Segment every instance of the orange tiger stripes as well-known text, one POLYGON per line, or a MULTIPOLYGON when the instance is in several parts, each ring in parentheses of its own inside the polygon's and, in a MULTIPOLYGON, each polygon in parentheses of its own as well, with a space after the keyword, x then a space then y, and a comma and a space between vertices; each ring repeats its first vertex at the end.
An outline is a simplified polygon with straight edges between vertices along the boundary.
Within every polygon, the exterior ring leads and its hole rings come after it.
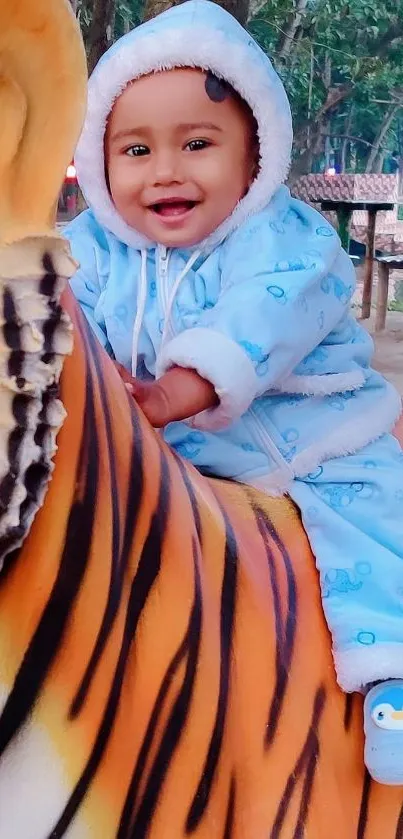
POLYGON ((110 362, 66 296, 76 335, 74 356, 65 363, 61 396, 69 414, 60 435, 54 476, 42 508, 22 549, 11 557, 0 580, 0 683, 4 697, 0 726, 0 837, 106 839, 268 839, 372 839, 400 837, 403 827, 403 798, 400 789, 382 788, 366 779, 362 762, 361 698, 343 697, 335 683, 328 635, 323 620, 314 562, 294 508, 286 500, 266 498, 249 489, 221 481, 207 481, 168 450, 137 411, 110 362))
POLYGON ((59 306, 61 290, 72 264, 52 230, 56 198, 64 168, 70 158, 83 110, 85 54, 67 0, 0 0, 0 448, 0 479, 7 477, 6 494, 0 497, 0 548, 7 555, 0 576, 0 839, 352 839, 403 839, 403 790, 378 786, 365 775, 362 758, 362 706, 360 697, 344 697, 337 688, 314 562, 296 510, 286 499, 270 499, 240 485, 204 479, 166 447, 132 402, 113 366, 88 329, 67 291, 62 301, 73 322, 74 352, 64 363, 70 344, 69 324, 59 306), (55 437, 64 415, 56 390, 62 366, 61 399, 68 416, 58 436, 53 478, 47 487, 55 437), (41 183, 40 193, 32 193, 33 174, 41 183))

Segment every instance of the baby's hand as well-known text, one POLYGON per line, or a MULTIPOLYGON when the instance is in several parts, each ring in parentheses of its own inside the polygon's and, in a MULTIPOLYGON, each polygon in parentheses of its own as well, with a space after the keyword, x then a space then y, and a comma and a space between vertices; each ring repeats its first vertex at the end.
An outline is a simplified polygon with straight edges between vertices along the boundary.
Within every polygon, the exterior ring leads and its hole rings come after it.
POLYGON ((171 422, 186 419, 204 410, 213 407, 219 402, 212 384, 199 376, 194 370, 177 367, 172 368, 157 381, 149 383, 142 382, 134 378, 120 365, 116 364, 120 374, 129 390, 153 427, 158 428, 163 427, 171 422))
POLYGON ((113 362, 120 376, 126 385, 127 389, 132 393, 132 386, 135 385, 136 381, 123 365, 116 361, 113 362))

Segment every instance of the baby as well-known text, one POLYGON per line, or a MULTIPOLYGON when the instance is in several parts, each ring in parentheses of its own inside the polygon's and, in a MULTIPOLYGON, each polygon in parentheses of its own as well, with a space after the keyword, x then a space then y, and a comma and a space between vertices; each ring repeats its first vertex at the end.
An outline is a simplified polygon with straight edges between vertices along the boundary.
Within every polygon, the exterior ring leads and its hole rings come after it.
POLYGON ((247 32, 221 8, 205 0, 192 0, 173 8, 122 38, 101 60, 90 81, 87 119, 75 158, 79 180, 90 209, 77 218, 65 232, 80 266, 71 286, 97 336, 122 369, 151 424, 163 428, 166 441, 204 473, 235 479, 271 494, 288 493, 299 508, 319 568, 324 609, 331 632, 338 682, 345 691, 365 691, 365 760, 373 778, 385 783, 403 783, 403 452, 390 432, 401 410, 399 395, 370 365, 373 344, 348 311, 354 288, 354 270, 332 227, 314 209, 292 198, 283 184, 289 166, 292 134, 289 104, 280 81, 267 58, 247 32))

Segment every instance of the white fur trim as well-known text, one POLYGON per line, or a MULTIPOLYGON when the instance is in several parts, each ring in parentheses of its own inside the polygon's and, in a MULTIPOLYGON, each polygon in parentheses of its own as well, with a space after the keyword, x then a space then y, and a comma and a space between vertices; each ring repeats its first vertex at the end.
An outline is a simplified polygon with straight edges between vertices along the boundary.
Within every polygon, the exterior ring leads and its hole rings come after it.
POLYGON ((88 204, 94 211, 99 222, 130 247, 143 248, 154 244, 126 224, 115 209, 106 184, 104 166, 104 137, 106 122, 114 102, 131 80, 154 71, 186 66, 207 69, 230 82, 252 109, 258 124, 260 149, 260 171, 256 180, 229 218, 198 247, 209 249, 214 247, 245 221, 248 216, 264 208, 287 175, 290 163, 292 140, 292 127, 289 103, 282 84, 273 69, 270 78, 270 63, 258 49, 246 33, 244 42, 232 41, 223 31, 205 26, 186 26, 179 28, 165 28, 155 33, 134 40, 127 36, 121 41, 121 46, 100 62, 89 81, 87 117, 77 149, 75 159, 79 183, 88 204))
MULTIPOLYGON (((315 445, 308 448, 299 454, 289 463, 284 460, 284 465, 265 475, 257 477, 247 475, 237 476, 237 480, 243 483, 249 484, 270 495, 280 495, 288 493, 292 496, 292 483, 295 478, 303 478, 310 473, 315 471, 321 463, 331 458, 355 453, 374 440, 378 439, 385 433, 392 430, 397 420, 402 413, 402 403, 401 398, 393 386, 388 383, 387 391, 371 421, 366 421, 365 434, 361 430, 356 418, 348 423, 340 425, 340 429, 315 445)), ((277 461, 281 463, 282 459, 279 451, 277 461)))
POLYGON ((276 390, 276 392, 295 394, 314 395, 329 395, 344 392, 357 390, 364 385, 366 380, 364 370, 358 369, 349 372, 343 373, 303 376, 293 374, 287 377, 276 390))
POLYGON ((332 458, 355 453, 384 434, 391 431, 402 412, 402 401, 400 396, 393 386, 387 383, 386 391, 380 400, 376 409, 370 414, 365 416, 365 421, 362 425, 356 417, 346 423, 341 423, 338 430, 325 437, 316 444, 309 447, 295 457, 291 464, 295 477, 302 478, 314 470, 323 462, 332 458))
POLYGON ((286 463, 284 468, 280 468, 275 470, 268 475, 258 477, 245 475, 237 476, 237 481, 252 486, 256 489, 274 497, 282 496, 289 492, 290 486, 294 478, 292 470, 286 463))
POLYGON ((381 680, 403 678, 403 643, 377 643, 371 646, 356 645, 344 651, 333 651, 337 680, 341 688, 347 692, 364 692, 369 683, 381 680))
POLYGON ((196 370, 200 376, 212 383, 221 403, 215 408, 204 411, 192 419, 190 425, 205 430, 218 430, 225 427, 246 412, 256 395, 257 387, 257 378, 253 365, 248 356, 238 344, 221 333, 211 329, 197 327, 182 332, 162 347, 157 363, 156 375, 159 377, 174 365, 196 370))

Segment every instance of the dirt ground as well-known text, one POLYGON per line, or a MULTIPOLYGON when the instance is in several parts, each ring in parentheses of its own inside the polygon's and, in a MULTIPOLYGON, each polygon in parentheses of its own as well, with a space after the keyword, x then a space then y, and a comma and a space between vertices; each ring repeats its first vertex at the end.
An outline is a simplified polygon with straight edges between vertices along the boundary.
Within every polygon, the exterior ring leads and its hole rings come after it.
POLYGON ((375 348, 374 367, 381 372, 385 377, 391 381, 403 396, 403 312, 388 312, 387 319, 386 328, 382 333, 374 334, 372 321, 362 321, 362 324, 368 328, 375 341, 375 348))
MULTIPOLYGON (((360 320, 360 304, 362 296, 362 277, 359 269, 357 279, 358 283, 357 292, 354 298, 354 312, 360 322, 370 333, 375 341, 375 348, 374 367, 380 371, 385 377, 391 381, 403 396, 403 312, 388 311, 385 330, 380 333, 374 333, 375 303, 372 307, 372 314, 370 320, 360 320)), ((394 296, 394 286, 396 282, 403 279, 403 271, 396 271, 391 273, 390 292, 390 301, 394 296)), ((376 275, 373 293, 373 300, 376 301, 376 275)))

